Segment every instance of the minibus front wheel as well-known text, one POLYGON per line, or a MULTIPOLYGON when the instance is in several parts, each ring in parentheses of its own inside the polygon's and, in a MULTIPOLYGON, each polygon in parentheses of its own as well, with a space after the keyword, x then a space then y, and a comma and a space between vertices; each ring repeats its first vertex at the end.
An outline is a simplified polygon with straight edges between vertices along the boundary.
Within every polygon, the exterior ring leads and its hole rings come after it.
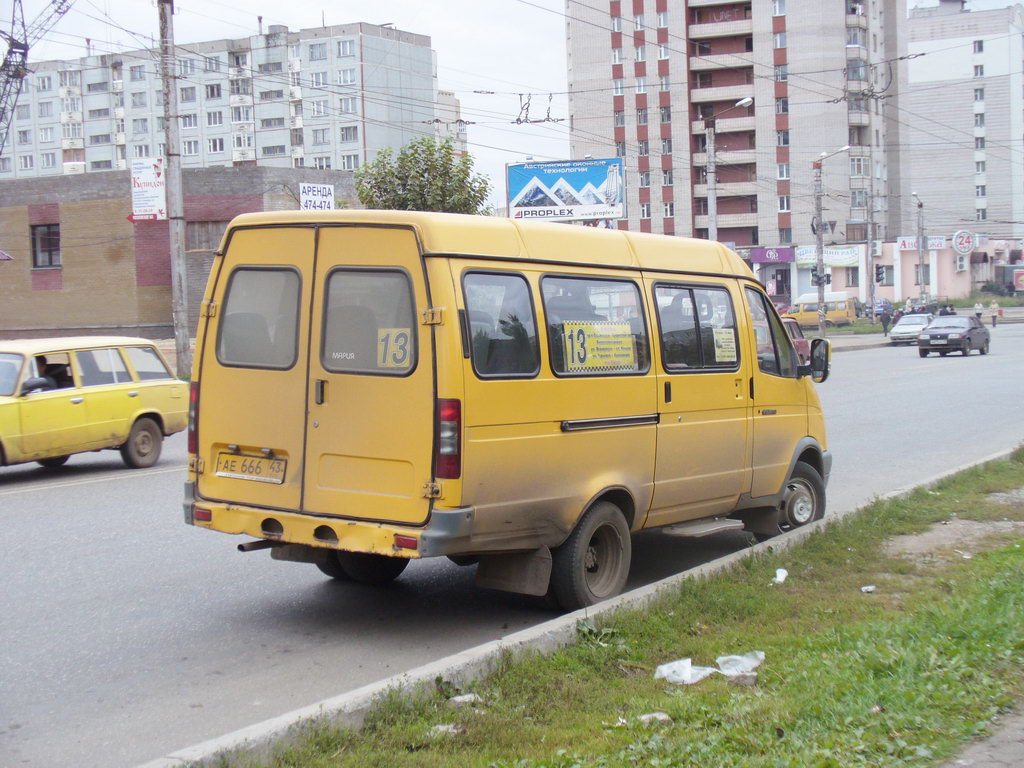
POLYGON ((804 461, 798 461, 784 489, 782 501, 779 510, 779 525, 784 532, 802 526, 819 519, 823 516, 825 507, 825 487, 820 475, 814 467, 804 461))
POLYGON ((619 594, 624 586, 629 572, 631 559, 631 542, 629 529, 621 509, 611 502, 601 501, 594 504, 583 516, 567 540, 552 553, 551 590, 560 607, 570 611, 596 603, 619 594))

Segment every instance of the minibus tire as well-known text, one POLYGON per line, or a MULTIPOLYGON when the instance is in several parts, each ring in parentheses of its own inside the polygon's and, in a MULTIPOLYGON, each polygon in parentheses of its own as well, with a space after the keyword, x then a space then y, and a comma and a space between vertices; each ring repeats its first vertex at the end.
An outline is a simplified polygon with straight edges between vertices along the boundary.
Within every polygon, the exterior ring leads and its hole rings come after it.
POLYGON ((395 580, 407 567, 409 560, 405 558, 397 558, 378 554, 343 551, 336 551, 336 557, 341 567, 351 580, 366 584, 384 584, 395 580))
POLYGON ((147 468, 153 466, 158 460, 160 456, 163 436, 160 428, 152 419, 143 417, 138 419, 132 426, 128 439, 120 448, 120 453, 125 464, 132 468, 147 468))
POLYGON ((559 605, 568 612, 614 597, 622 591, 629 573, 631 558, 631 540, 628 526, 621 510, 611 502, 601 501, 593 505, 581 519, 567 540, 552 553, 551 589, 559 605))
POLYGON ((70 457, 68 454, 64 456, 61 456, 38 460, 38 464, 47 469, 55 469, 61 467, 68 461, 70 457))
POLYGON ((820 519, 824 514, 826 498, 824 484, 820 475, 815 468, 806 462, 798 461, 784 489, 782 501, 779 508, 779 526, 784 531, 788 531, 820 519))
POLYGON ((323 553, 323 557, 317 559, 315 564, 320 571, 331 578, 341 581, 351 581, 351 578, 342 566, 337 557, 337 552, 332 550, 328 550, 323 553))

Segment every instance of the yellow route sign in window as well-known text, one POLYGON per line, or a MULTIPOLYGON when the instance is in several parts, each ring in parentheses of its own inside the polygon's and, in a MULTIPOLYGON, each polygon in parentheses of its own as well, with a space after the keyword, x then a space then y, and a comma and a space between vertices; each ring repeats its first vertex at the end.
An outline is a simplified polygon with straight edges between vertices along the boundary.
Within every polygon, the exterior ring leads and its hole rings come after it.
POLYGON ((562 332, 565 349, 566 371, 571 372, 633 372, 639 370, 633 336, 629 322, 588 321, 564 322, 562 332))

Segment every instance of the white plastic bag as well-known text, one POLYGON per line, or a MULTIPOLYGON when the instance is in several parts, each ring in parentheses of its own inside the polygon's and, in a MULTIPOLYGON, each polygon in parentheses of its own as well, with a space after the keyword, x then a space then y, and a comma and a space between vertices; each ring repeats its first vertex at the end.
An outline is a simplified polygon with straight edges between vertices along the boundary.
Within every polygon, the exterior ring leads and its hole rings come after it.
POLYGON ((751 672, 757 668, 765 659, 765 655, 763 651, 754 651, 741 655, 730 655, 717 657, 716 661, 722 674, 730 678, 743 673, 751 672))
POLYGON ((656 667, 654 679, 666 679, 669 683, 690 685, 699 682, 717 671, 716 668, 693 666, 690 658, 685 658, 656 667))

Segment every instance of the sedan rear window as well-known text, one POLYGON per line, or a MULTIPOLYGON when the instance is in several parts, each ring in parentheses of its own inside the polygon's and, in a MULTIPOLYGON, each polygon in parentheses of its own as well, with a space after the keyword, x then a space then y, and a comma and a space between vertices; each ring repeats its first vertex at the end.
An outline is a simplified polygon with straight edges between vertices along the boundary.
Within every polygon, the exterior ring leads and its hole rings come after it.
POLYGON ((14 390, 23 359, 21 355, 6 353, 0 353, 0 396, 9 396, 14 394, 14 390))

